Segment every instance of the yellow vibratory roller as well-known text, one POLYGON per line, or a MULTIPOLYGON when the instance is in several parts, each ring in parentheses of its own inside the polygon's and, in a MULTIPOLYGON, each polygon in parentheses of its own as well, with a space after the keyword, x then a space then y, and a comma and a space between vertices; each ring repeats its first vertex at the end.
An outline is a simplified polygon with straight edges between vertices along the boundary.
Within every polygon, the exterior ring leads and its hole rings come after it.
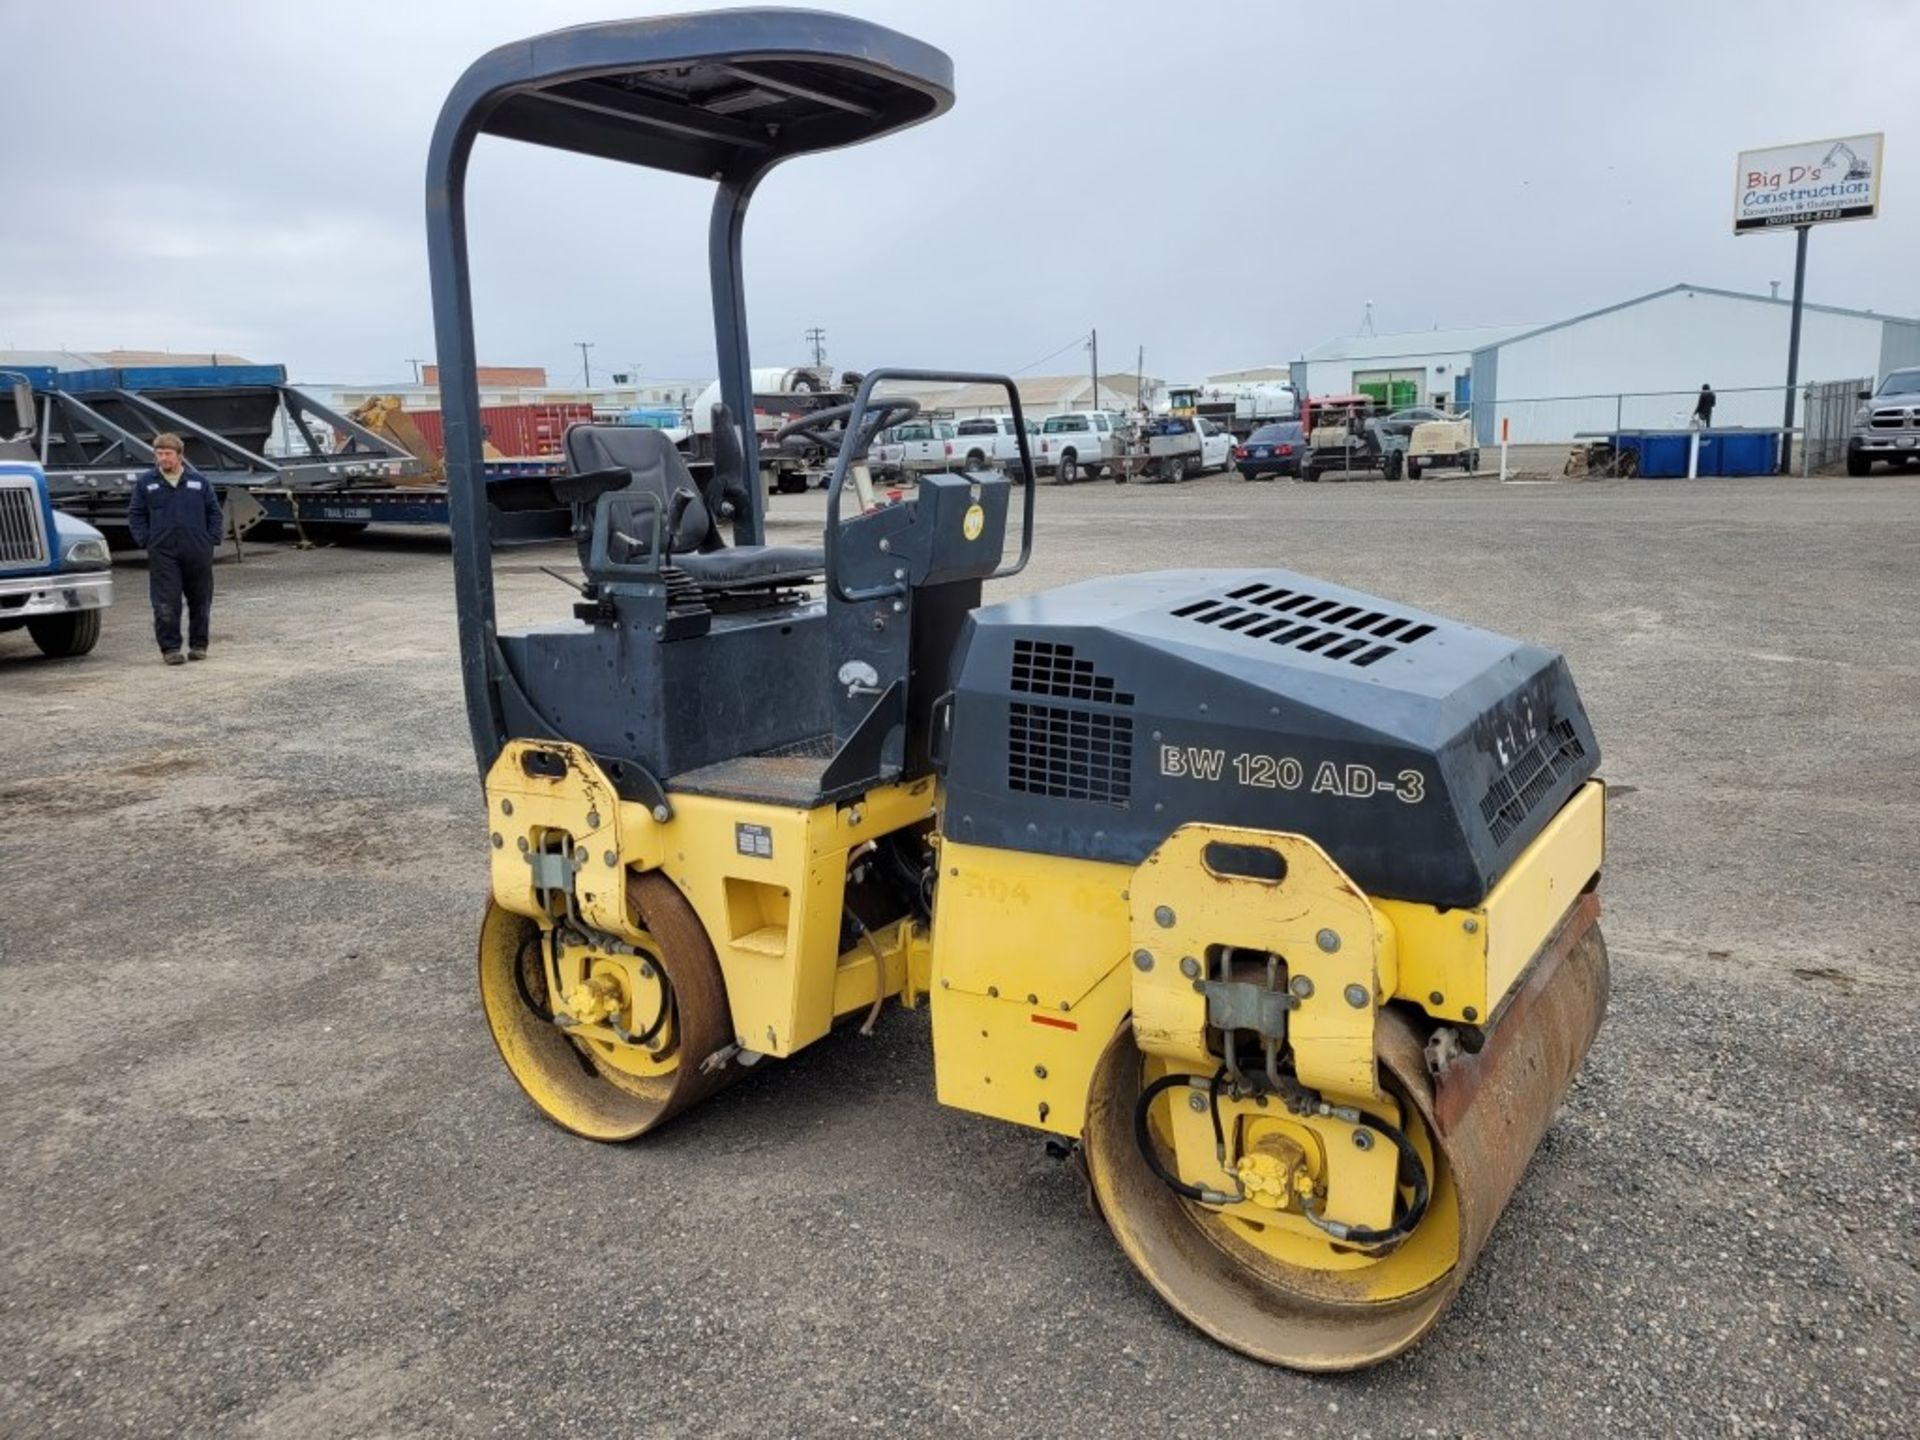
MULTIPOLYGON (((747 342, 741 244, 748 203, 773 166, 933 119, 953 104, 951 61, 937 50, 877 25, 817 12, 739 10, 575 27, 492 51, 465 72, 443 108, 428 160, 427 208, 463 680, 486 806, 491 898, 478 947, 481 1003, 499 1054, 540 1113, 590 1140, 634 1140, 755 1067, 763 1071, 892 1002, 928 1013, 941 1103, 1032 1129, 1082 1159, 1099 1209, 1151 1290, 1211 1337, 1258 1359, 1313 1371, 1361 1367, 1396 1355, 1433 1328, 1491 1235, 1603 1020, 1609 969, 1597 921, 1606 824, 1599 746, 1566 664, 1556 652, 1287 569, 1184 569, 1105 577, 985 605, 983 588, 1031 559, 1037 487, 1056 451, 1034 451, 1018 385, 1004 375, 876 369, 803 397, 763 424, 747 342), (486 487, 462 190, 471 147, 489 135, 712 183, 709 266, 721 400, 685 436, 641 425, 576 424, 540 504, 569 506, 579 566, 565 612, 523 629, 498 624, 491 562, 496 520, 526 496, 486 487), (1009 418, 994 447, 954 459, 906 424, 935 385, 1009 418), (829 476, 819 544, 767 543, 768 474, 799 464, 829 476), (874 484, 880 445, 914 485, 874 484)), ((1076 434, 1114 468, 1180 463, 1199 433, 1102 415, 1076 434)))

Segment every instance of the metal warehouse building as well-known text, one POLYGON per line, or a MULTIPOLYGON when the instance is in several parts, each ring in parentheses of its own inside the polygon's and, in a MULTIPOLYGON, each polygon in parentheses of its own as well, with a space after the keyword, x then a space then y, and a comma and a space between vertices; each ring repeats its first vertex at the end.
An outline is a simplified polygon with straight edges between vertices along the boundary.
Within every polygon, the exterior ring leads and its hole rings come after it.
POLYGON ((1289 367, 1292 385, 1299 396, 1366 393, 1395 408, 1419 404, 1462 409, 1476 396, 1470 371, 1474 353, 1537 327, 1524 324, 1337 338, 1315 347, 1289 367))
MULTIPOLYGON (((1469 358, 1476 430, 1483 446, 1498 442, 1500 421, 1507 420, 1512 443, 1560 442, 1581 433, 1684 424, 1701 384, 1712 384, 1719 397, 1714 424, 1767 426, 1781 423, 1791 310, 1787 300, 1686 284, 1678 285, 1550 325, 1518 331, 1477 345, 1469 358)), ((1898 366, 1920 364, 1920 321, 1809 303, 1803 307, 1799 376, 1801 383, 1875 378, 1898 366)))

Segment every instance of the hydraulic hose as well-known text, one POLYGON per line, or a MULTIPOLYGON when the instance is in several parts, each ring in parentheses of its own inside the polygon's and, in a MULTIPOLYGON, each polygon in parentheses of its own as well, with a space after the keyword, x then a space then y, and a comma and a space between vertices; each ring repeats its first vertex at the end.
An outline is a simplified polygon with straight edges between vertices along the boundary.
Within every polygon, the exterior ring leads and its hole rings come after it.
POLYGON ((621 1030, 617 1022, 612 1022, 616 1032, 624 1042, 648 1047, 662 1029, 669 1015, 672 1005, 672 990, 671 983, 663 967, 656 963, 652 966, 659 982, 660 992, 660 1004, 655 1017, 645 1030, 635 1034, 629 1034, 621 1030))
POLYGON ((1404 1213, 1389 1226, 1382 1228, 1351 1226, 1324 1218, 1308 1204, 1303 1206, 1303 1213, 1310 1223, 1344 1243, 1365 1247, 1379 1246, 1400 1240, 1411 1234, 1423 1217, 1429 1201, 1429 1179, 1419 1154, 1403 1131, 1378 1117, 1352 1107, 1334 1107, 1322 1102, 1316 1107, 1321 1113, 1362 1125, 1384 1136, 1395 1145, 1405 1169, 1410 1171, 1413 1196, 1404 1213))
POLYGON ((1224 1152, 1224 1141, 1217 1101, 1220 1072, 1210 1082, 1196 1074, 1173 1073, 1161 1077, 1144 1087, 1136 1104, 1134 1119, 1135 1138, 1144 1159, 1155 1175, 1173 1191, 1200 1204, 1221 1205, 1237 1202, 1242 1196, 1207 1189, 1184 1182, 1165 1167, 1159 1156, 1150 1132, 1149 1115, 1152 1102, 1163 1092, 1177 1086, 1206 1085, 1212 1098, 1213 1119, 1217 1148, 1224 1152))
POLYGON ((543 990, 547 988, 546 984, 544 951, 541 932, 536 929, 529 932, 516 954, 514 966, 514 979, 520 998, 529 1011, 547 1023, 554 1022, 554 1016, 549 1005, 535 998, 530 987, 527 971, 527 963, 530 951, 538 953, 542 970, 543 990))
MULTIPOLYGON (((1381 1228, 1348 1225, 1322 1217, 1309 1203, 1303 1205, 1303 1214, 1310 1223, 1344 1243, 1362 1247, 1372 1247, 1396 1242, 1411 1234, 1423 1218, 1431 1197, 1428 1174, 1418 1152, 1402 1129, 1356 1107, 1334 1106, 1320 1100, 1312 1108, 1322 1115, 1365 1126, 1388 1139, 1398 1151, 1401 1168, 1409 1174, 1413 1194, 1403 1213, 1389 1226, 1381 1228)), ((1149 1122, 1151 1104, 1164 1092, 1179 1086, 1204 1087, 1208 1093, 1217 1156, 1225 1163, 1224 1129, 1219 1107, 1220 1086, 1226 1072, 1223 1066, 1208 1080, 1197 1074, 1171 1073, 1151 1082, 1142 1090, 1134 1114, 1135 1138, 1143 1158, 1156 1177, 1178 1194, 1197 1203, 1216 1205, 1233 1204, 1245 1196, 1210 1190, 1184 1181, 1165 1167, 1152 1138, 1149 1122)))
MULTIPOLYGON (((671 981, 664 967, 656 962, 648 962, 659 982, 660 1000, 658 1009, 651 1022, 640 1032, 627 1032, 614 1017, 606 1022, 622 1042, 648 1047, 663 1028, 671 1013, 673 1001, 671 981)), ((541 946, 543 978, 550 996, 553 992, 553 977, 546 967, 541 934, 535 931, 523 943, 515 964, 515 981, 522 1000, 533 1013, 549 1023, 557 1023, 552 1007, 536 1000, 528 985, 525 965, 528 949, 541 946)), ((612 945, 621 943, 608 937, 601 937, 603 943, 612 945)), ((627 946, 629 953, 639 954, 627 946)))
POLYGON ((875 966, 875 996, 867 1015, 859 1028, 859 1033, 864 1036, 871 1036, 882 1013, 886 996, 886 966, 882 951, 867 925, 849 908, 844 913, 865 941, 873 957, 875 966))

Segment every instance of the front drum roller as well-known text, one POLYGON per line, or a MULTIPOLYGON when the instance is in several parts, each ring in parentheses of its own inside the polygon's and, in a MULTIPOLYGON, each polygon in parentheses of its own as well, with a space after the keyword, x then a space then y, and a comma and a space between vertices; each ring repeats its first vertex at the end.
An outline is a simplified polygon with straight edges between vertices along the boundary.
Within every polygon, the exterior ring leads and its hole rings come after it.
POLYGON ((592 1040, 573 1036, 553 1021, 540 930, 536 922, 490 902, 483 924, 478 955, 481 996, 492 1036, 512 1075, 536 1106, 555 1123, 589 1139, 624 1142, 647 1132, 727 1084, 740 1068, 716 1057, 729 1048, 734 1038, 724 983, 712 945, 695 912, 670 880, 656 872, 628 876, 630 908, 650 940, 644 951, 667 977, 670 997, 660 1030, 672 1042, 623 1065, 612 1062, 592 1040))
POLYGON ((1404 1245, 1357 1269, 1331 1242, 1320 1247, 1327 1269, 1302 1262, 1311 1247, 1268 1245, 1220 1211, 1175 1194, 1149 1167, 1137 1143, 1133 1118, 1146 1066, 1127 1022, 1122 1024, 1095 1068, 1083 1138, 1085 1160, 1096 1203, 1131 1261, 1174 1309, 1214 1339, 1258 1360, 1308 1371, 1342 1371, 1374 1365, 1405 1351, 1431 1329, 1454 1298, 1562 1100, 1604 1014, 1609 988, 1608 956, 1589 894, 1544 949, 1478 1055, 1457 1060, 1431 1080, 1416 1025, 1393 1008, 1379 1012, 1375 1044, 1387 1085, 1411 1112, 1408 1134, 1424 1153, 1437 1156, 1429 1210, 1404 1245))

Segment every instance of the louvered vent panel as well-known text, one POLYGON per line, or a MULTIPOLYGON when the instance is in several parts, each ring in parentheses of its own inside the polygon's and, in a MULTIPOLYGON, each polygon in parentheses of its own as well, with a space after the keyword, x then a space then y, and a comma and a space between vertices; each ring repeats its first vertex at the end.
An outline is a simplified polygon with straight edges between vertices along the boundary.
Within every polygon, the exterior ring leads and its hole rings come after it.
POLYGON ((1557 782, 1583 760, 1586 752, 1571 723, 1560 719, 1543 731, 1488 788, 1479 806, 1495 844, 1503 844, 1555 787, 1557 782))
POLYGON ((1092 663, 1076 656, 1071 645, 1022 639, 1015 641, 1010 683, 1014 693, 1090 702, 1080 707, 1016 700, 1009 705, 1008 785, 1015 792, 1124 807, 1130 805, 1133 755, 1133 717, 1113 710, 1134 705, 1133 694, 1118 690, 1113 678, 1096 673, 1092 663))

